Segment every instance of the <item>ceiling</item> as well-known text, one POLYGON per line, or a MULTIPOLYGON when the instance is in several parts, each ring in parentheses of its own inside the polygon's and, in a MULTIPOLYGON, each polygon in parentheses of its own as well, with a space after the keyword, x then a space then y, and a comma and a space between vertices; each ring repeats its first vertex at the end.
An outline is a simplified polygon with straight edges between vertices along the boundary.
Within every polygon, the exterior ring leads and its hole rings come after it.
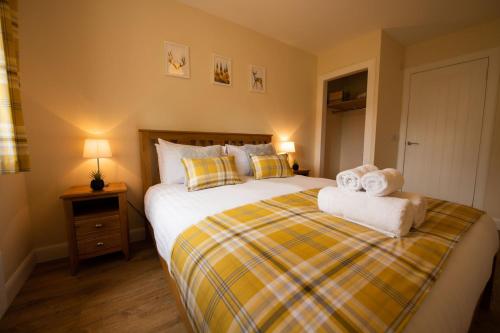
POLYGON ((233 22, 302 49, 315 53, 319 53, 345 40, 376 29, 383 29, 402 44, 407 45, 426 39, 500 17, 500 0, 207 0, 179 0, 180 2, 233 22))

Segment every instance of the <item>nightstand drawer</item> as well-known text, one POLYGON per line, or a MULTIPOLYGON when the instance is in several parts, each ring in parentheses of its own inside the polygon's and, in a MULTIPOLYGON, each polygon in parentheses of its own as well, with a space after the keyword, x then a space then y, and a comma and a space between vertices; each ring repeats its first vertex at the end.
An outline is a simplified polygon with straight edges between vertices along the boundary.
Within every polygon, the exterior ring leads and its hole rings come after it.
POLYGON ((93 238, 93 239, 78 240, 77 243, 78 249, 78 253, 80 257, 84 257, 88 255, 94 256, 110 252, 120 248, 121 246, 121 235, 119 231, 112 234, 102 237, 93 238))
POLYGON ((91 238, 95 238, 99 236, 104 236, 112 234, 117 233, 119 234, 120 224, 120 215, 112 215, 110 216, 105 216, 101 217, 75 221, 75 228, 76 236, 77 240, 83 240, 91 238))

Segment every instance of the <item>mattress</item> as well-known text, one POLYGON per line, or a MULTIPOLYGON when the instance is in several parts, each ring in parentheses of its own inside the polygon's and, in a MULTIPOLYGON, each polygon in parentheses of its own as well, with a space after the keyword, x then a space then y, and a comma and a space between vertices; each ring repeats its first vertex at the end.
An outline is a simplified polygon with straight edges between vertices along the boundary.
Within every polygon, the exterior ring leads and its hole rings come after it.
MULTIPOLYGON (((420 308, 415 314, 406 328, 405 332, 441 332, 445 331, 466 332, 470 324, 477 301, 491 273, 492 260, 498 249, 498 238, 495 223, 485 214, 463 237, 450 256, 440 277, 431 290, 420 308)), ((333 180, 300 176, 259 180, 245 178, 242 184, 214 188, 188 193, 183 184, 168 185, 162 184, 155 185, 148 190, 145 197, 145 207, 146 215, 153 228, 159 253, 169 265, 172 247, 178 235, 190 226, 209 216, 225 210, 260 200, 314 188, 318 188, 336 184, 333 180)))

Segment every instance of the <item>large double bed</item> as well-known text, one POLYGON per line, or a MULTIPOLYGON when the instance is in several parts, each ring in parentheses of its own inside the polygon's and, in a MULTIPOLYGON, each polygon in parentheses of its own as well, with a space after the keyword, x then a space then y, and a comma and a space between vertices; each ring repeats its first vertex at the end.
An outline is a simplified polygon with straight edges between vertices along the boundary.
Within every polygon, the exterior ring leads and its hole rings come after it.
MULTIPOLYGON (((162 184, 159 180, 156 153, 154 145, 158 138, 176 143, 195 145, 232 144, 254 144, 271 142, 271 136, 258 134, 208 133, 140 130, 142 175, 145 194, 145 212, 149 223, 148 227, 155 240, 161 262, 173 293, 177 299, 179 308, 188 330, 200 330, 200 327, 193 326, 192 319, 186 311, 187 300, 179 295, 179 291, 187 286, 179 286, 171 276, 174 249, 180 235, 206 218, 232 209, 264 200, 328 186, 335 186, 335 181, 328 179, 299 176, 256 180, 250 177, 244 177, 241 184, 211 188, 193 192, 188 192, 183 184, 162 184)), ((406 332, 467 332, 477 304, 488 305, 494 270, 494 260, 498 247, 498 236, 493 220, 484 213, 467 231, 453 247, 439 273, 436 281, 432 281, 421 304, 413 308, 411 317, 405 325, 400 326, 406 332)), ((335 304, 336 300, 327 298, 328 302, 335 304)), ((308 330, 304 327, 295 330, 308 330)), ((257 330, 249 328, 249 332, 257 330)))

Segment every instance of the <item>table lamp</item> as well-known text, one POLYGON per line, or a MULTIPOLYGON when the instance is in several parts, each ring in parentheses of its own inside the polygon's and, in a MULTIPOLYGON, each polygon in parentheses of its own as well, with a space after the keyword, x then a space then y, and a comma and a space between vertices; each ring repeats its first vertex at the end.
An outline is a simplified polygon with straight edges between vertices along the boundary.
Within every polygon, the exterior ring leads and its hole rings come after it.
POLYGON ((104 139, 86 139, 84 144, 83 155, 84 158, 97 158, 97 171, 91 171, 90 175, 92 179, 90 184, 91 188, 95 191, 102 190, 104 187, 104 183, 102 175, 100 171, 99 158, 111 157, 112 155, 109 143, 109 141, 104 139))
MULTIPOLYGON (((280 143, 279 148, 279 153, 285 153, 289 154, 291 153, 295 153, 295 145, 293 141, 284 141, 280 143)), ((298 163, 294 160, 292 168, 294 169, 292 170, 297 170, 300 168, 299 167, 298 163)))

